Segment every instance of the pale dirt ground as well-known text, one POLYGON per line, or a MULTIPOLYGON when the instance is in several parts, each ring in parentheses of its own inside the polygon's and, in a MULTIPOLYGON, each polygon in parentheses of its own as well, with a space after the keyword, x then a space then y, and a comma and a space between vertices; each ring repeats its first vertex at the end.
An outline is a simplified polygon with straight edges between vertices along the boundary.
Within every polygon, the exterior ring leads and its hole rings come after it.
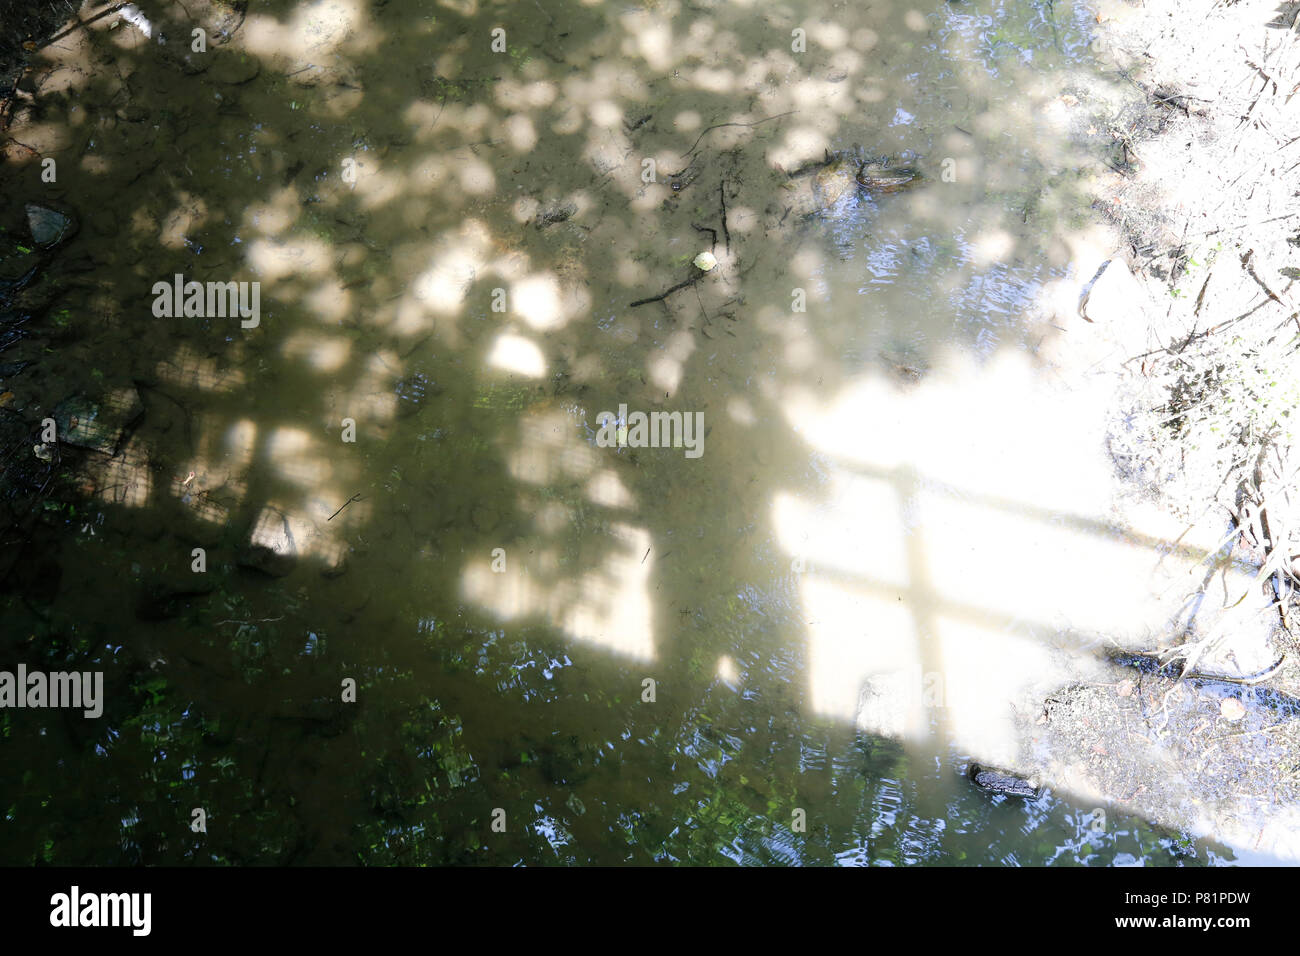
MULTIPOLYGON (((1255 0, 1149 0, 1139 3, 1100 2, 1097 53, 1116 70, 1116 87, 1087 86, 1064 96, 1079 125, 1104 126, 1115 141, 1111 170, 1095 180, 1096 204, 1106 223, 1085 235, 1065 237, 1076 263, 1072 278, 1045 292, 1044 321, 1060 333, 1048 336, 1040 353, 1069 379, 1112 406, 1111 438, 1122 446, 1122 415, 1137 402, 1158 402, 1145 354, 1232 319, 1294 335, 1300 257, 1300 40, 1295 27, 1300 4, 1255 0), (1091 325, 1079 322, 1080 299, 1091 325)), ((1097 679, 1069 683, 1048 697, 1041 712, 1024 718, 1022 766, 1071 794, 1135 812, 1167 825, 1221 839, 1252 857, 1300 858, 1296 802, 1300 769, 1300 665, 1291 652, 1280 675, 1264 684, 1178 682, 1119 668, 1097 679)), ((1264 589, 1256 586, 1243 604, 1227 608, 1243 591, 1225 586, 1207 561, 1192 578, 1181 572, 1167 578, 1173 596, 1204 590, 1200 603, 1182 611, 1162 647, 1209 636, 1211 646, 1197 668, 1206 673, 1241 674, 1276 657, 1291 644, 1264 589)), ((1219 475, 1168 469, 1142 487, 1131 485, 1117 505, 1117 518, 1130 527, 1191 525, 1183 539, 1212 552, 1223 536, 1231 489, 1218 489, 1219 475)), ((1264 477, 1277 488, 1294 488, 1295 454, 1285 449, 1264 477)), ((1279 495, 1278 517, 1291 501, 1279 495)))

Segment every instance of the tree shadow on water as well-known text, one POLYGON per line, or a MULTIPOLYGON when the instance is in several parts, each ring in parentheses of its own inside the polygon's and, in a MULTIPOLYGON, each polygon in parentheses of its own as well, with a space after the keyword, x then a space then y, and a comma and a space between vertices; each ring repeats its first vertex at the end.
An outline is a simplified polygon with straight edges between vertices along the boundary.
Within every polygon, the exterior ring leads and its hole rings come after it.
MULTIPOLYGON (((4 859, 64 863, 598 862, 736 858, 774 862, 831 862, 842 849, 881 843, 851 835, 889 788, 850 756, 852 732, 809 715, 797 589, 771 524, 772 500, 782 488, 826 486, 818 451, 791 427, 787 408, 804 388, 830 394, 859 373, 925 367, 941 321, 1006 313, 1005 327, 961 321, 941 335, 989 351, 1014 344, 1016 291, 1064 264, 1033 262, 1079 190, 1041 177, 1059 143, 1027 142, 1017 117, 1001 115, 1026 67, 987 36, 1045 55, 1062 41, 1036 14, 973 25, 958 8, 766 11, 733 24, 710 10, 614 10, 582 4, 138 3, 147 28, 111 15, 32 55, 27 92, 13 110, 4 195, 72 208, 83 228, 49 265, 19 356, 32 362, 11 388, 28 435, 64 397, 133 389, 144 410, 112 455, 63 447, 58 500, 79 513, 49 512, 5 580, 7 657, 106 672, 106 716, 39 739, 63 715, 5 714, 27 783, 4 829, 4 859), (789 222, 787 170, 858 142, 875 155, 918 158, 931 183, 900 197, 860 197, 842 215, 789 222), (599 446, 596 415, 620 407, 705 414, 705 453, 599 446), (228 316, 157 317, 153 286, 178 274, 199 282, 260 282, 259 324, 228 316), (764 829, 813 796, 835 822, 807 835, 764 829), (719 271, 660 304, 628 306, 693 275, 692 258, 712 245, 719 271), (1002 265, 986 269, 971 250, 996 234, 1002 265), (829 755, 814 773, 800 764, 809 745, 829 755), (808 312, 791 312, 791 286, 806 289, 808 312), (57 182, 41 182, 42 158, 57 160, 57 182), (790 50, 793 28, 807 31, 807 53, 790 50), (207 833, 190 829, 196 806, 208 812, 207 833)), ((918 843, 900 859, 950 852, 913 812, 918 843)))

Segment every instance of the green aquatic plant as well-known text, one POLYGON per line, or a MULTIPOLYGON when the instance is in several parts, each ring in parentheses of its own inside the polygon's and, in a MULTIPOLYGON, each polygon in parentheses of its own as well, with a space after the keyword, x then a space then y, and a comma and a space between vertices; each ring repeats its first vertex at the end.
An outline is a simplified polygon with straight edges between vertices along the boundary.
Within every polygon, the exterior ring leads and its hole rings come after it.
POLYGON ((478 389, 473 402, 474 408, 513 411, 520 411, 532 403, 534 392, 532 388, 526 385, 509 385, 498 383, 491 383, 478 389))

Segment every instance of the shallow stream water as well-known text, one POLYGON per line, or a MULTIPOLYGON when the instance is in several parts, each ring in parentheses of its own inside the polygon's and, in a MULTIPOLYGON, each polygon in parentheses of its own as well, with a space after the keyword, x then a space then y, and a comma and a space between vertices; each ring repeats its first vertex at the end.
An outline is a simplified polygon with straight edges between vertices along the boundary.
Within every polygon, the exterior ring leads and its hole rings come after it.
MULTIPOLYGON (((1036 586, 1035 555, 986 547, 1016 521, 1070 526, 1071 510, 1052 497, 1055 444, 1017 434, 1018 415, 1054 386, 1031 310, 1038 290, 1067 269, 1058 234, 1088 217, 1084 171, 1098 159, 1054 121, 1052 105, 1092 60, 1085 8, 1062 2, 515 3, 325 0, 255 5, 209 56, 185 53, 179 6, 140 4, 154 35, 126 23, 69 40, 37 132, 61 163, 58 196, 83 222, 68 256, 88 261, 46 319, 54 334, 17 405, 136 392, 145 409, 113 462, 91 461, 76 513, 52 512, 2 613, 10 654, 106 670, 108 711, 97 723, 26 711, 4 714, 5 765, 27 767, 21 787, 6 788, 0 859, 9 863, 395 863, 1092 864, 1224 862, 1231 852, 1146 823, 1051 790, 1029 801, 980 793, 963 774, 981 739, 968 733, 987 702, 995 734, 1012 698, 976 676, 1006 663, 997 634, 1031 635, 1041 648, 1095 626, 1036 586), (926 181, 893 196, 851 191, 817 217, 786 213, 786 171, 856 145, 866 155, 919 166, 926 181), (258 326, 230 317, 156 317, 153 285, 185 280, 260 282, 258 326), (620 410, 703 415, 701 455, 682 447, 604 447, 598 415, 620 410), (711 248, 720 265, 662 303, 628 306, 695 275, 692 258, 711 248), (193 808, 207 810, 207 833, 190 832, 193 808), (340 702, 344 679, 356 680, 356 703, 340 702)), ((41 196, 33 165, 6 173, 6 191, 41 196)))

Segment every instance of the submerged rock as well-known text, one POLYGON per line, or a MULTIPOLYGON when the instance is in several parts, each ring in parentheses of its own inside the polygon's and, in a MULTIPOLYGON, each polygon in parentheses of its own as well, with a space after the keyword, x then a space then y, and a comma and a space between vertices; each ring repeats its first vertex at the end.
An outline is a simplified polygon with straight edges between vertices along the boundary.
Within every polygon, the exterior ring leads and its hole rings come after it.
POLYGON ((895 192, 920 184, 921 176, 917 167, 909 165, 892 165, 882 162, 860 165, 855 174, 857 184, 874 192, 895 192))
POLYGON ((28 226, 34 242, 43 248, 50 248, 71 237, 77 227, 75 221, 71 216, 51 207, 30 202, 26 207, 28 226))
POLYGON ((125 386, 112 391, 100 401, 93 401, 82 395, 73 396, 60 403, 53 412, 59 442, 111 455, 115 454, 123 433, 143 412, 143 404, 134 386, 125 386))
POLYGON ((1003 771, 972 763, 968 770, 968 776, 979 788, 987 792, 1034 799, 1040 795, 1041 790, 1031 782, 1003 771))
POLYGON ((922 180, 916 166, 892 163, 885 159, 873 159, 866 157, 856 148, 836 153, 827 153, 823 160, 807 164, 789 174, 782 186, 784 194, 782 201, 787 215, 792 214, 800 220, 833 212, 845 197, 857 195, 860 190, 875 193, 897 192, 920 184, 922 180))
POLYGON ((845 197, 856 191, 857 184, 854 178, 857 164, 849 154, 832 156, 828 154, 826 161, 802 168, 793 173, 782 187, 785 193, 783 203, 789 212, 799 219, 809 218, 831 210, 845 197))
POLYGON ((567 200, 557 200, 540 209, 536 219, 536 228, 541 229, 553 224, 566 221, 578 212, 578 207, 574 202, 567 200))

